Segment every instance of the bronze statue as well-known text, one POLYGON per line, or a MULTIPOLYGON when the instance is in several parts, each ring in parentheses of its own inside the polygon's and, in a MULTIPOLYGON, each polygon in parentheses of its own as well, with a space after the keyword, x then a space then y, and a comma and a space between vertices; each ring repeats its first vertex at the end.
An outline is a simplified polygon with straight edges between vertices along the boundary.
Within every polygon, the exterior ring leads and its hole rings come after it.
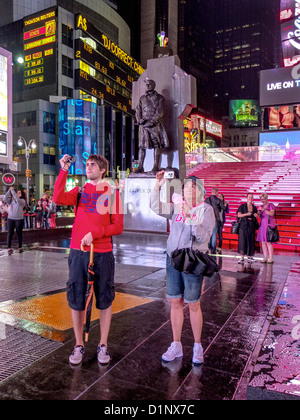
POLYGON ((169 147, 168 137, 165 129, 162 124, 164 115, 165 105, 164 97, 155 91, 156 83, 152 80, 146 79, 146 94, 141 97, 136 112, 136 116, 139 127, 139 165, 136 172, 140 173, 144 172, 144 162, 147 149, 154 149, 154 165, 151 172, 156 173, 160 170, 160 165, 161 149, 169 147))

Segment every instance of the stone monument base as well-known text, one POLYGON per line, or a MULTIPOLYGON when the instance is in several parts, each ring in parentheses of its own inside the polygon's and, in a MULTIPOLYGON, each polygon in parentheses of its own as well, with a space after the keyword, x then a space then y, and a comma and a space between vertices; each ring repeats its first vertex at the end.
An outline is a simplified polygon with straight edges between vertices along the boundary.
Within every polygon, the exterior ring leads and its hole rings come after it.
POLYGON ((165 233, 167 232, 167 220, 153 212, 150 207, 150 201, 151 193, 154 188, 155 182, 155 175, 139 174, 133 175, 126 179, 125 184, 124 201, 123 205, 124 209, 124 226, 125 230, 141 231, 165 233))

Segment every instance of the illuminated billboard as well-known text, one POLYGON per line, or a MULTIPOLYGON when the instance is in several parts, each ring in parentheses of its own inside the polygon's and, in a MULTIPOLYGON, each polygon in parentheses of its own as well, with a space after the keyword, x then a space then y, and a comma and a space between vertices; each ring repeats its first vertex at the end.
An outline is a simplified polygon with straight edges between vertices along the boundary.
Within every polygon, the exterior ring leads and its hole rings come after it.
POLYGON ((259 127, 261 124, 261 111, 258 100, 231 100, 229 103, 229 123, 230 127, 259 127))
POLYGON ((299 132, 285 131, 279 131, 275 132, 264 132, 260 133, 260 146, 282 146, 286 147, 287 150, 296 146, 300 146, 300 141, 299 132))
POLYGON ((204 126, 206 129, 206 133, 211 134, 217 137, 222 138, 223 134, 223 126, 220 124, 206 118, 198 114, 192 114, 190 117, 194 129, 199 129, 199 131, 204 131, 204 126))
POLYGON ((12 164, 12 53, 0 47, 0 164, 12 164))
POLYGON ((8 91, 7 68, 7 59, 4 55, 0 55, 0 131, 8 132, 8 91))
POLYGON ((268 108, 266 108, 265 113, 265 125, 264 129, 274 130, 285 129, 298 129, 299 131, 300 125, 300 104, 296 105, 289 105, 275 106, 268 108))
POLYGON ((280 5, 280 20, 282 21, 289 20, 296 16, 300 15, 300 4, 299 0, 281 0, 280 5))
POLYGON ((57 26, 56 15, 56 9, 52 8, 36 14, 29 16, 24 19, 24 29, 23 33, 24 51, 24 57, 25 61, 24 68, 24 84, 25 88, 41 86, 56 83, 56 72, 57 74, 56 57, 57 26))
POLYGON ((71 165, 70 174, 85 175, 85 165, 88 158, 91 154, 97 154, 97 105, 89 101, 68 99, 60 102, 59 111, 59 136, 60 142, 59 146, 60 152, 60 156, 67 154, 76 157, 76 162, 71 165))
POLYGON ((299 0, 281 0, 280 20, 282 21, 281 28, 281 37, 284 66, 287 67, 293 66, 299 62, 300 62, 300 4, 299 0))
POLYGON ((136 81, 144 71, 140 64, 138 63, 89 22, 86 18, 81 15, 76 15, 75 28, 80 29, 81 36, 75 40, 75 56, 77 60, 75 74, 75 87, 83 92, 102 100, 110 104, 124 112, 134 116, 135 112, 132 109, 132 82, 136 81))
POLYGON ((260 72, 260 107, 266 107, 290 104, 298 104, 300 96, 300 66, 299 64, 293 67, 279 68, 268 70, 264 70, 260 72))

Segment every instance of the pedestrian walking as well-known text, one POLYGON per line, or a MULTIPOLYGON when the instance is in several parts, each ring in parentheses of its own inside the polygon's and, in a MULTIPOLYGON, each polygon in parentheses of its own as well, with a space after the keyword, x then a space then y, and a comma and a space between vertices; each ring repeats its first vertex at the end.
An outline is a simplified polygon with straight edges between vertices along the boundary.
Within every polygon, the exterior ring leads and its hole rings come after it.
POLYGON ((222 221, 220 213, 223 209, 223 211, 227 210, 225 206, 218 196, 218 189, 213 187, 211 196, 206 199, 205 202, 210 205, 211 205, 214 211, 215 217, 215 224, 209 244, 209 248, 211 252, 211 254, 215 254, 216 253, 217 243, 217 233, 222 223, 222 221))
POLYGON ((194 364, 199 364, 203 363, 203 349, 201 344, 201 340, 203 324, 203 317, 201 309, 200 300, 203 281, 203 275, 187 274, 176 269, 172 265, 171 255, 177 249, 191 248, 204 252, 208 251, 208 244, 215 225, 215 217, 212 207, 204 202, 205 192, 202 181, 196 177, 192 176, 185 180, 182 192, 182 199, 175 203, 163 203, 160 199, 160 190, 167 181, 164 177, 164 171, 161 171, 156 174, 156 183, 151 195, 151 209, 161 216, 172 220, 172 226, 167 244, 167 259, 166 263, 167 277, 167 297, 171 302, 171 321, 173 337, 173 341, 168 349, 162 356, 163 361, 170 362, 183 356, 183 349, 181 340, 184 317, 183 309, 184 303, 188 303, 189 309, 190 321, 192 328, 194 339, 193 357, 192 360, 194 364))
POLYGON ((274 218, 276 209, 274 203, 269 203, 267 194, 263 193, 260 197, 262 204, 258 209, 258 213, 261 219, 261 224, 257 236, 257 241, 261 242, 262 246, 262 249, 264 257, 261 263, 267 263, 272 264, 274 263, 273 256, 274 251, 273 250, 273 243, 269 242, 267 236, 268 226, 274 228, 275 226, 274 218))
POLYGON ((108 336, 110 328, 112 313, 112 303, 115 297, 114 278, 114 260, 112 240, 112 236, 119 235, 123 232, 123 216, 121 207, 119 191, 111 192, 111 186, 103 180, 108 169, 108 161, 100 155, 91 155, 88 159, 86 165, 86 174, 89 181, 82 191, 77 187, 66 193, 65 188, 70 165, 69 156, 65 155, 60 161, 61 170, 55 185, 53 200, 60 205, 75 206, 75 220, 72 232, 69 260, 69 279, 67 283, 67 295, 68 303, 72 313, 73 326, 76 342, 74 349, 69 359, 70 363, 76 365, 80 364, 85 352, 83 338, 83 332, 85 312, 85 298, 87 287, 91 244, 94 244, 94 287, 96 302, 96 306, 100 311, 100 340, 97 349, 97 355, 99 363, 108 363, 111 358, 108 352, 108 336), (82 245, 87 252, 81 250, 82 245))
POLYGON ((256 207, 253 203, 253 194, 249 193, 247 195, 247 202, 240 205, 237 211, 237 215, 239 219, 239 226, 238 251, 242 257, 239 261, 240 264, 244 264, 244 257, 247 256, 250 262, 254 261, 253 257, 255 253, 255 234, 258 224, 257 220, 258 212, 256 207))
POLYGON ((15 229, 17 234, 18 240, 19 249, 19 253, 23 253, 23 247, 22 249, 23 241, 24 215, 23 212, 26 205, 26 197, 24 191, 19 190, 17 193, 14 188, 15 187, 10 187, 4 198, 4 202, 8 204, 7 211, 8 214, 7 219, 7 226, 8 232, 7 239, 8 255, 13 255, 12 244, 12 240, 14 235, 15 229))

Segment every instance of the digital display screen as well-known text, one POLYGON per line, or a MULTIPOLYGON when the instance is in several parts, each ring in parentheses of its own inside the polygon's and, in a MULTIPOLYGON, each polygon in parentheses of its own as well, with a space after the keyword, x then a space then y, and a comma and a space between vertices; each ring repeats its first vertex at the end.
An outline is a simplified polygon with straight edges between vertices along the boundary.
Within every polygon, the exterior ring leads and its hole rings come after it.
POLYGON ((139 76, 146 70, 137 62, 124 51, 116 44, 112 41, 105 35, 95 27, 87 21, 87 19, 81 15, 77 15, 75 23, 76 28, 81 29, 85 32, 91 36, 98 42, 114 56, 116 57, 132 70, 139 76))
POLYGON ((7 69, 8 71, 7 64, 7 57, 4 56, 0 54, 0 130, 7 132, 8 130, 8 84, 7 69))
POLYGON ((135 113, 132 109, 132 82, 137 80, 144 70, 138 63, 115 44, 111 42, 108 38, 92 25, 81 15, 76 15, 76 28, 82 29, 82 37, 74 42, 76 51, 75 56, 78 61, 77 67, 75 71, 75 87, 89 94, 110 104, 124 112, 129 114, 135 117, 135 113))
POLYGON ((298 65, 293 67, 279 68, 268 70, 264 70, 260 72, 260 106, 264 107, 291 104, 298 104, 300 96, 300 74, 298 74, 298 65))
POLYGON ((296 49, 292 44, 290 40, 285 40, 287 41, 282 42, 282 51, 283 57, 284 67, 291 67, 299 63, 300 61, 300 50, 296 49))
POLYGON ((97 105, 89 101, 69 99, 60 102, 59 111, 59 141, 60 157, 66 154, 76 157, 76 162, 72 164, 69 173, 71 174, 84 175, 86 162, 88 158, 91 154, 97 154, 97 105))
POLYGON ((266 109, 265 116, 265 128, 268 128, 269 130, 290 129, 300 129, 300 104, 296 105, 290 105, 274 106, 266 109))
POLYGON ((282 22, 281 27, 281 37, 283 57, 285 67, 289 67, 294 65, 300 62, 300 2, 297 0, 286 0, 281 2, 281 9, 280 18, 282 22))
POLYGON ((0 156, 7 157, 7 133, 0 132, 0 156))
MULTIPOLYGON (((288 149, 293 147, 294 146, 300 146, 300 144, 299 133, 290 131, 281 131, 277 132, 264 132, 260 133, 260 146, 284 146, 288 149)), ((300 155, 299 158, 300 160, 300 155)))
POLYGON ((25 88, 40 86, 44 84, 56 83, 56 50, 57 32, 56 9, 53 8, 30 16, 24 19, 24 30, 23 34, 24 50, 25 63, 24 66, 24 84, 25 88))
POLYGON ((299 14, 299 1, 297 0, 281 0, 280 3, 280 20, 282 21, 290 19, 294 17, 295 15, 295 11, 296 13, 297 9, 299 14))
POLYGON ((259 102, 256 100, 250 100, 244 99, 246 100, 231 100, 229 104, 229 123, 230 127, 259 127, 261 124, 261 110, 259 106, 259 102))

